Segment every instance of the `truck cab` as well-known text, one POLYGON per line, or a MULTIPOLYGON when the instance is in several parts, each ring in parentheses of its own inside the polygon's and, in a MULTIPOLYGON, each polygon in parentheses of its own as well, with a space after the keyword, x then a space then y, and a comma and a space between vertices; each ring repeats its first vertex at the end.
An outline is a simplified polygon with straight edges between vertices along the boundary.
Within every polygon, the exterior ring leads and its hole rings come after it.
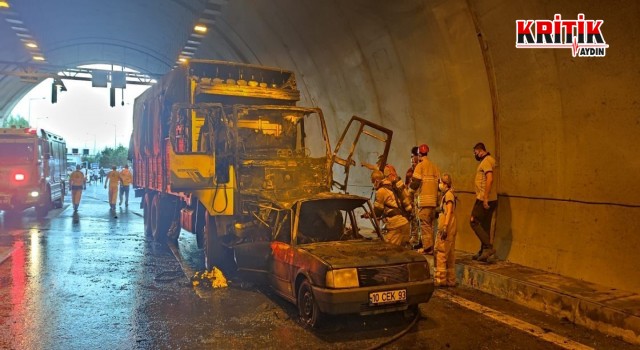
POLYGON ((51 208, 62 207, 66 190, 66 146, 63 138, 47 131, 28 128, 1 128, 0 133, 0 209, 8 213, 16 213, 30 207, 35 207, 38 216, 45 216, 51 208))

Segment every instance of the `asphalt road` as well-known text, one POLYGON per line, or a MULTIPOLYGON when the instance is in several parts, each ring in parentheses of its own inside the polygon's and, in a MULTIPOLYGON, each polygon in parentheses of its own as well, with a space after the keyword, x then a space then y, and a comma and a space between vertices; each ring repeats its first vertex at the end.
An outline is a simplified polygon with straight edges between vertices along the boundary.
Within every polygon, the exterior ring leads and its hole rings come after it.
POLYGON ((131 198, 129 208, 122 207, 112 214, 106 201, 106 191, 100 186, 90 185, 84 195, 78 216, 74 218, 68 196, 64 207, 50 212, 46 219, 38 220, 33 209, 27 210, 17 217, 2 216, 0 222, 0 349, 327 349, 365 349, 379 347, 389 349, 634 349, 631 345, 473 290, 461 288, 438 290, 430 302, 421 306, 421 314, 414 324, 414 317, 400 313, 362 317, 354 316, 331 318, 326 328, 319 330, 305 329, 298 323, 294 306, 264 289, 239 280, 232 280, 228 288, 215 289, 202 286, 194 287, 188 277, 203 269, 202 252, 196 249, 195 236, 184 231, 178 245, 171 247, 157 244, 144 235, 139 199, 131 198))

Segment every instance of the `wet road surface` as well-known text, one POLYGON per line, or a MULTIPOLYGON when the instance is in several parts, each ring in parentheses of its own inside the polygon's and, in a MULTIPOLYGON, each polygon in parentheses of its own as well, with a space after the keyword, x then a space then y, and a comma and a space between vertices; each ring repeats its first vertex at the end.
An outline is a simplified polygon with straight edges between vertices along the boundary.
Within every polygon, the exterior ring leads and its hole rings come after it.
POLYGON ((113 216, 106 201, 106 191, 101 186, 89 185, 83 196, 78 216, 74 216, 67 196, 64 208, 51 211, 46 219, 38 220, 33 209, 27 210, 17 217, 2 216, 0 222, 0 348, 5 349, 299 349, 365 349, 384 345, 385 349, 555 349, 562 348, 546 340, 482 315, 452 301, 451 295, 476 302, 540 327, 546 332, 571 339, 573 348, 632 349, 630 345, 469 289, 439 290, 429 303, 421 306, 422 317, 400 339, 387 343, 396 335, 410 326, 414 318, 401 313, 365 317, 353 316, 331 318, 327 327, 316 332, 299 326, 294 306, 266 290, 238 280, 231 280, 229 288, 219 289, 192 286, 189 278, 194 272, 203 270, 202 252, 196 249, 195 236, 184 231, 176 247, 161 246, 144 236, 139 199, 131 197, 129 207, 119 207, 113 216))

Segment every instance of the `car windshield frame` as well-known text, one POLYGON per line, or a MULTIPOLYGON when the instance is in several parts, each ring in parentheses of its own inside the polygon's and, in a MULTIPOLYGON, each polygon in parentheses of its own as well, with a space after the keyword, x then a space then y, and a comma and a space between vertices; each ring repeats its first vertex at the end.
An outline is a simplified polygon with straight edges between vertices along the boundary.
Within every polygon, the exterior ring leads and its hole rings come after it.
POLYGON ((294 224, 291 241, 293 245, 302 245, 312 243, 322 243, 348 241, 377 240, 383 240, 379 226, 375 220, 370 202, 365 198, 351 196, 345 197, 326 198, 303 200, 297 203, 292 207, 294 218, 294 224))

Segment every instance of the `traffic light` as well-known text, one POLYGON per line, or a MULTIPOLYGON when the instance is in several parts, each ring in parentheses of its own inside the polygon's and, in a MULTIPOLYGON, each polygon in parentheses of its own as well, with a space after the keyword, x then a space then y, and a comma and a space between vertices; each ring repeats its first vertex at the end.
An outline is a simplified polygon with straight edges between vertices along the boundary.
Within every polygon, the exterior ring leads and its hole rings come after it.
POLYGON ((115 107, 116 102, 115 101, 115 88, 111 87, 110 90, 110 105, 111 107, 115 107))
POLYGON ((53 104, 57 103, 57 86, 54 81, 54 83, 52 83, 51 96, 51 103, 53 104))

